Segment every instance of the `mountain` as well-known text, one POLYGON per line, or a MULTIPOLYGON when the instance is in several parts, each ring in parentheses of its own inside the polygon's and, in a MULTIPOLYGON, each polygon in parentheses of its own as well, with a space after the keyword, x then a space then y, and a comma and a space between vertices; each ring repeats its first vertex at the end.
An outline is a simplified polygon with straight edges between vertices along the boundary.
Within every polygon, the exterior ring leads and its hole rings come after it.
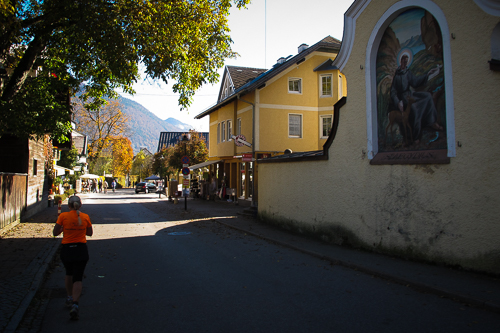
POLYGON ((413 36, 402 44, 401 47, 402 48, 412 48, 421 46, 423 44, 421 35, 416 35, 418 36, 413 36))
POLYGON ((178 132, 189 131, 193 126, 183 123, 176 119, 170 118, 163 120, 157 117, 157 116, 140 104, 127 98, 120 96, 118 99, 122 112, 129 117, 129 125, 131 132, 129 136, 135 154, 140 151, 140 147, 145 146, 151 153, 155 153, 157 149, 160 132, 178 132))

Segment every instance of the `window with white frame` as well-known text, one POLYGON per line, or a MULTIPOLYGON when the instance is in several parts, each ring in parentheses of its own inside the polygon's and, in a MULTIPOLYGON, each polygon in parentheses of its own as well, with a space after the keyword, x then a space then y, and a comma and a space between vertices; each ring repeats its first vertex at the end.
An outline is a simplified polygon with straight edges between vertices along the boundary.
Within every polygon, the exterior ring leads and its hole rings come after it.
POLYGON ((227 123, 223 122, 221 124, 221 142, 224 142, 225 140, 225 133, 226 133, 225 129, 226 124, 227 123))
POLYGON ((290 93, 294 93, 298 94, 302 93, 301 83, 301 79, 299 78, 289 78, 288 81, 288 92, 290 93))
POLYGON ((289 114, 289 137, 296 138, 301 138, 302 136, 302 115, 298 114, 289 114))
POLYGON ((232 122, 233 121, 229 120, 227 122, 227 141, 230 141, 232 138, 232 122))
POLYGON ((53 159, 56 160, 60 160, 61 158, 61 151, 55 148, 53 150, 53 159))
POLYGON ((326 74, 324 75, 320 75, 320 77, 321 97, 329 97, 333 96, 332 83, 332 74, 326 74))
POLYGON ((320 116, 320 128, 321 138, 326 138, 329 136, 332 126, 332 122, 333 116, 331 115, 327 115, 323 116, 320 116))
POLYGON ((220 127, 221 125, 222 124, 218 123, 217 128, 217 143, 220 143, 220 132, 221 128, 220 127))
POLYGON ((238 118, 237 121, 236 131, 236 135, 240 135, 242 134, 241 129, 241 118, 238 118))

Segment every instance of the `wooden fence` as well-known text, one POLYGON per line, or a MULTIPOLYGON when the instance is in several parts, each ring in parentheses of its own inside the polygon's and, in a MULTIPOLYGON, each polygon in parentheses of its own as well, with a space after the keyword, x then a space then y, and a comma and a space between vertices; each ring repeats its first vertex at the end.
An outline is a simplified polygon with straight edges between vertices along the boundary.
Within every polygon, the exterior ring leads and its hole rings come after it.
POLYGON ((26 207, 27 182, 28 178, 27 174, 11 173, 0 173, 0 198, 1 202, 0 217, 0 230, 15 222, 20 222, 22 214, 26 207))

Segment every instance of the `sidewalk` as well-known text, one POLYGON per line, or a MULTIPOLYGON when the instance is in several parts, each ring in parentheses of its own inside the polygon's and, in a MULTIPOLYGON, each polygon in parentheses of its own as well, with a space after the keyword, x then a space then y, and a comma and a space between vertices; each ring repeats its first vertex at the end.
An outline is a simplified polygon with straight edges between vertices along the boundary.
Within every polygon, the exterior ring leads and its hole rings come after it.
MULTIPOLYGON (((214 208, 226 211, 239 218, 215 220, 219 223, 274 243, 294 249, 348 268, 410 287, 425 292, 490 311, 500 313, 500 280, 489 276, 436 266, 407 261, 332 245, 290 233, 265 224, 244 212, 248 210, 248 205, 236 205, 224 201, 216 202, 200 200, 189 200, 189 210, 203 212, 214 208)), ((15 331, 34 296, 41 285, 49 264, 53 260, 60 243, 60 239, 51 238, 49 233, 57 217, 57 207, 51 207, 33 217, 30 222, 18 225, 18 232, 34 223, 48 223, 44 231, 49 237, 29 238, 5 238, 3 234, 0 243, 0 331, 11 332, 15 331)), ((160 199, 169 205, 165 199, 160 199)))
POLYGON ((0 242, 0 332, 14 332, 18 326, 30 304, 42 284, 44 276, 60 245, 60 240, 50 237, 53 226, 57 218, 57 207, 50 207, 35 215, 28 222, 20 224, 7 231, 2 232, 0 242))
POLYGON ((227 226, 289 248, 294 249, 348 268, 390 281, 401 284, 419 291, 450 299, 471 306, 480 308, 500 314, 500 278, 495 278, 487 275, 439 266, 410 261, 329 244, 313 239, 291 233, 266 224, 251 216, 247 216, 242 208, 238 219, 226 219, 216 221, 227 226))

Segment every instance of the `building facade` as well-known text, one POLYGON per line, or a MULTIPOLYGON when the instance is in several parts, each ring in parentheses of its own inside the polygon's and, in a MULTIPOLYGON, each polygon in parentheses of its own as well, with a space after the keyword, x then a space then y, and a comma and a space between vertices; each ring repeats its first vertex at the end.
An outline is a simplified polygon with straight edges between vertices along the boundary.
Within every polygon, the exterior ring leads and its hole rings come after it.
POLYGON ((500 199, 497 193, 500 186, 500 177, 496 167, 499 162, 497 128, 500 122, 500 73, 497 66, 500 58, 500 8, 497 1, 483 0, 454 1, 438 0, 356 0, 345 14, 344 40, 339 54, 333 63, 345 75, 349 88, 346 100, 338 104, 337 129, 333 131, 326 146, 327 158, 304 160, 293 154, 286 159, 270 159, 259 163, 260 190, 259 214, 263 219, 316 235, 333 242, 404 257, 496 274, 500 274, 500 223, 500 199), (309 188, 314 195, 304 195, 295 188, 309 188))
POLYGON ((8 135, 4 135, 0 140, 0 154, 2 157, 0 164, 0 178, 1 191, 0 196, 2 199, 0 218, 0 229, 26 220, 47 207, 48 197, 50 184, 47 160, 48 156, 52 154, 52 144, 48 136, 39 140, 24 139, 8 135))
POLYGON ((333 105, 346 93, 344 77, 332 63, 340 48, 340 41, 329 36, 311 46, 303 44, 299 46, 297 55, 278 59, 277 63, 269 70, 244 67, 227 66, 224 73, 217 104, 198 115, 194 118, 210 117, 209 139, 210 143, 209 155, 212 162, 211 172, 219 181, 219 186, 225 185, 238 197, 247 199, 251 197, 253 202, 257 202, 259 184, 257 159, 285 154, 284 152, 301 152, 320 149, 326 141, 333 122, 333 105))

